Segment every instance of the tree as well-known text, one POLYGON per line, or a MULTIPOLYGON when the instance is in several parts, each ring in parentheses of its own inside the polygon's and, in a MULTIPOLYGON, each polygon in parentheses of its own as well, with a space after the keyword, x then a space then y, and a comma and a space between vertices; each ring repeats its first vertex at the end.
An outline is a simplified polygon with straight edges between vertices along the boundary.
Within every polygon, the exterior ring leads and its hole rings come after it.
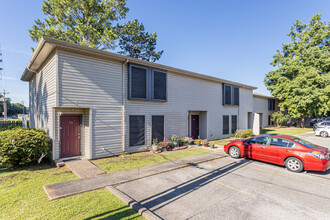
POLYGON ((121 54, 127 55, 132 57, 154 62, 160 58, 164 50, 157 52, 155 51, 156 47, 157 35, 156 33, 151 33, 145 32, 145 28, 143 24, 138 22, 138 20, 133 20, 135 21, 130 21, 123 26, 120 31, 120 37, 119 44, 122 51, 118 51, 121 54))
MULTIPOLYGON (((38 18, 30 31, 29 29, 31 39, 35 42, 38 42, 42 36, 46 36, 65 41, 103 50, 108 50, 115 49, 118 45, 120 36, 124 36, 123 33, 128 33, 132 23, 132 21, 120 26, 119 21, 125 18, 129 9, 126 6, 126 0, 45 0, 42 6, 42 11, 47 17, 42 21, 38 18)), ((143 24, 138 24, 141 30, 133 33, 135 41, 133 42, 138 45, 143 45, 141 50, 134 50, 134 54, 126 50, 124 46, 122 53, 143 59, 149 56, 152 61, 159 60, 161 54, 155 51, 157 37, 155 33, 153 34, 145 33, 143 24), (139 34, 136 37, 134 34, 139 34), (141 36, 143 32, 144 37, 141 36)))
MULTIPOLYGON (((10 116, 16 115, 19 114, 24 114, 22 113, 28 114, 28 108, 23 105, 24 104, 18 103, 11 103, 11 99, 10 98, 6 98, 7 108, 7 115, 10 116)), ((4 112, 4 109, 3 104, 1 101, 0 108, 0 114, 2 117, 2 112, 4 112)), ((0 99, 2 96, 3 95, 0 95, 0 99)))
POLYGON ((281 125, 285 122, 290 122, 291 119, 289 115, 284 113, 281 111, 276 111, 278 112, 274 112, 271 117, 272 117, 271 120, 278 126, 283 126, 281 125))
POLYGON ((313 115, 325 115, 330 109, 330 103, 329 99, 330 95, 330 54, 329 52, 330 26, 329 22, 321 22, 321 15, 318 14, 313 16, 308 24, 303 24, 298 20, 292 25, 288 36, 292 37, 290 43, 282 45, 282 50, 277 50, 277 53, 273 56, 274 60, 270 64, 277 68, 267 74, 264 81, 267 88, 271 91, 272 95, 280 100, 279 106, 282 111, 287 110, 290 116, 298 119, 298 125, 303 126, 305 117, 310 117, 313 115))

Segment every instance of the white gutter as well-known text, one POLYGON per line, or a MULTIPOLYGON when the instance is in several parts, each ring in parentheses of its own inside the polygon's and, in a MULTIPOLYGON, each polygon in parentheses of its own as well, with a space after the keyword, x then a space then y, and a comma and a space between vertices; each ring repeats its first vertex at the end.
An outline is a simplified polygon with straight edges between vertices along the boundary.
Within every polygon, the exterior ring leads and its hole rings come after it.
POLYGON ((125 152, 125 110, 126 94, 125 96, 126 89, 125 84, 126 86, 125 79, 125 67, 129 60, 127 59, 122 65, 122 151, 125 152))

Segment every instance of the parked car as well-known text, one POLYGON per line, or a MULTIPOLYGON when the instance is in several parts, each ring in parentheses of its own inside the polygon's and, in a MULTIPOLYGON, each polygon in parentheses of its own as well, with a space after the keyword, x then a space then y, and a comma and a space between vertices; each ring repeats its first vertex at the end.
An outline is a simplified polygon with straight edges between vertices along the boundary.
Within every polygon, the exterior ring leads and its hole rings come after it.
POLYGON ((320 126, 317 126, 315 130, 314 131, 316 136, 327 137, 330 135, 330 122, 325 122, 321 123, 324 125, 320 126))
POLYGON ((318 128, 323 128, 327 127, 328 124, 330 124, 330 121, 324 121, 317 123, 313 125, 313 131, 316 132, 314 131, 318 128))
POLYGON ((330 156, 329 149, 324 147, 318 146, 302 139, 293 136, 285 135, 261 135, 246 139, 239 139, 228 142, 224 147, 224 151, 234 158, 245 157, 285 166, 289 171, 296 172, 300 172, 304 170, 326 171, 326 170, 330 169, 330 156))
POLYGON ((310 126, 312 126, 314 128, 315 125, 322 122, 323 121, 325 120, 323 119, 319 119, 321 118, 317 119, 312 119, 310 122, 310 126))

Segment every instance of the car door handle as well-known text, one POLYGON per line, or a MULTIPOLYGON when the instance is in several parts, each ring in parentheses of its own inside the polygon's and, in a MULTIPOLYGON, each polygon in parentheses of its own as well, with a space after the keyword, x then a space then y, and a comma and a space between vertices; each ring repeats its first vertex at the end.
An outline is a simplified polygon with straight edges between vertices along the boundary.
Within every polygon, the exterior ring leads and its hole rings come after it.
POLYGON ((287 152, 292 152, 292 150, 284 150, 287 152))
POLYGON ((265 147, 261 147, 261 149, 265 149, 265 147))

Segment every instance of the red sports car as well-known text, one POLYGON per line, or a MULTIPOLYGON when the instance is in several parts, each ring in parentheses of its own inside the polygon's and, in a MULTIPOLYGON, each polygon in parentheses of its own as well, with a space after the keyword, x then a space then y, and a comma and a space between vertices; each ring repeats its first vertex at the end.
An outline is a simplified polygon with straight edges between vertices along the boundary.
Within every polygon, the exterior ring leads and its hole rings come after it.
POLYGON ((330 169, 330 154, 328 148, 318 146, 309 142, 293 136, 283 135, 258 135, 260 136, 255 136, 249 139, 239 139, 228 142, 224 147, 224 151, 234 158, 245 157, 285 166, 289 171, 296 172, 300 172, 304 170, 325 171, 330 169))

